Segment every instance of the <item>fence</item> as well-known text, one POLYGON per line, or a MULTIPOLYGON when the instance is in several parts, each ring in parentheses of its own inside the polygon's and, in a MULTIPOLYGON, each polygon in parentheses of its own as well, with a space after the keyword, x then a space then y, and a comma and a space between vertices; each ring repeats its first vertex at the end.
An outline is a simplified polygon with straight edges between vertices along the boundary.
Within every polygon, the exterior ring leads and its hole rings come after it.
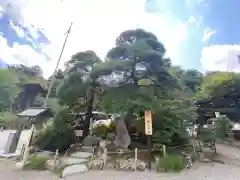
MULTIPOLYGON (((144 169, 148 168, 145 162, 149 160, 149 156, 146 156, 148 152, 148 150, 140 150, 137 148, 131 151, 127 151, 121 152, 109 151, 106 147, 103 154, 100 158, 100 162, 98 159, 98 163, 92 161, 96 161, 92 158, 91 157, 90 164, 97 166, 99 165, 99 168, 103 170, 106 166, 109 163, 113 163, 113 168, 120 169, 130 169, 135 171, 139 168, 140 170, 142 166, 143 170, 144 169), (110 157, 110 160, 108 160, 108 157, 110 157)), ((188 143, 187 145, 183 145, 171 147, 167 147, 167 146, 162 144, 160 148, 155 148, 151 150, 153 155, 154 154, 155 154, 154 159, 152 159, 152 155, 150 161, 154 160, 157 163, 161 156, 165 157, 168 151, 175 150, 181 148, 183 148, 190 147, 188 143)), ((182 152, 183 154, 188 156, 188 154, 184 152, 182 152)))
MULTIPOLYGON (((101 155, 100 159, 94 159, 94 155, 93 154, 89 161, 89 165, 91 166, 91 164, 95 167, 99 165, 99 168, 103 170, 106 166, 108 163, 112 163, 114 168, 118 169, 130 169, 135 171, 139 169, 142 170, 141 168, 146 169, 148 168, 145 162, 149 161, 148 150, 144 150, 136 148, 134 150, 130 151, 118 152, 114 151, 110 151, 106 148, 105 148, 102 155, 101 155), (111 157, 111 159, 110 160, 107 158, 111 157)), ((158 148, 154 148, 150 151, 152 152, 151 156, 151 162, 154 160, 157 163, 160 157, 165 157, 167 153, 177 150, 181 148, 187 148, 192 147, 188 145, 190 144, 184 144, 186 145, 172 146, 160 145, 160 147, 158 148), (153 159, 152 158, 153 156, 155 158, 153 159)), ((50 158, 48 163, 47 164, 47 168, 50 170, 54 171, 57 165, 57 163, 59 156, 59 151, 57 150, 54 152, 50 151, 46 151, 39 149, 34 148, 34 152, 43 152, 49 155, 50 158)), ((22 148, 20 157, 20 161, 24 160, 24 152, 30 149, 26 149, 23 145, 22 148)), ((26 158, 25 161, 27 160, 26 158)))

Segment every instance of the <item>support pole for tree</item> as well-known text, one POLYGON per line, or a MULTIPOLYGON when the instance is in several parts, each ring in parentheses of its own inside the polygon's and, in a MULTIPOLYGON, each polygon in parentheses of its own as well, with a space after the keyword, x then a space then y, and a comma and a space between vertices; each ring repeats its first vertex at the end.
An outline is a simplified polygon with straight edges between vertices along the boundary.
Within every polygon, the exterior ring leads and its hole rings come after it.
POLYGON ((148 143, 148 163, 149 171, 151 171, 151 165, 152 151, 152 136, 151 135, 147 135, 148 143))
POLYGON ((44 104, 44 108, 47 104, 47 101, 51 93, 51 90, 56 77, 57 72, 61 59, 63 53, 68 39, 69 35, 70 34, 73 23, 71 22, 69 29, 67 30, 65 39, 60 53, 56 66, 51 79, 50 84, 48 88, 48 90, 44 104))

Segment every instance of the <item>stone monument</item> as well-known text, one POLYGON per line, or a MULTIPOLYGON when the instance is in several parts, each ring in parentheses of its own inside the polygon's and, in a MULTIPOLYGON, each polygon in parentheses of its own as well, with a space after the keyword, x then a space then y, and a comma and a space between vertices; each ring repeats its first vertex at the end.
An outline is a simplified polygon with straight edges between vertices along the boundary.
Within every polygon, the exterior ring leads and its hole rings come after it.
POLYGON ((5 145, 4 150, 0 152, 0 156, 10 158, 8 157, 13 157, 18 155, 21 153, 17 152, 16 151, 17 147, 19 138, 18 136, 18 132, 10 132, 8 136, 8 139, 5 145))
POLYGON ((128 132, 127 128, 123 119, 117 119, 116 134, 117 134, 116 136, 115 143, 117 148, 123 149, 127 149, 131 143, 131 139, 128 132))

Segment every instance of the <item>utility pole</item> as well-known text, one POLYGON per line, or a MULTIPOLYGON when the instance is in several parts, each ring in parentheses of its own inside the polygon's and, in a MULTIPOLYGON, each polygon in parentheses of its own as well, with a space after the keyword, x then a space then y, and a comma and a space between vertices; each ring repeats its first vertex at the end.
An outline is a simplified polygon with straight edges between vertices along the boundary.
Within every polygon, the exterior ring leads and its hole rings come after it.
POLYGON ((65 34, 66 36, 61 50, 56 66, 51 79, 50 84, 48 88, 48 90, 44 104, 44 107, 46 107, 47 103, 47 101, 51 93, 52 87, 54 82, 56 78, 56 74, 61 60, 61 58, 65 48, 69 35, 70 34, 73 23, 71 22, 70 26, 66 33, 65 34))

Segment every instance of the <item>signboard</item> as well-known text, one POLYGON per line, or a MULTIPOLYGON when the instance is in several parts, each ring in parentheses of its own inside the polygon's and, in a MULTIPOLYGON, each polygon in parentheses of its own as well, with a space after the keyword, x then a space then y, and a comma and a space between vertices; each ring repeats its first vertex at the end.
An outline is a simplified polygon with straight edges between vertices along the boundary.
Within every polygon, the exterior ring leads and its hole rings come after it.
POLYGON ((146 110, 145 113, 145 134, 148 135, 152 135, 152 115, 151 111, 146 110))
POLYGON ((142 80, 138 80, 138 85, 141 86, 146 86, 151 84, 151 81, 148 79, 140 79, 142 80))
POLYGON ((75 130, 75 135, 78 137, 82 137, 83 135, 83 130, 75 130))
POLYGON ((220 116, 220 113, 219 112, 215 112, 215 116, 218 117, 220 116))

